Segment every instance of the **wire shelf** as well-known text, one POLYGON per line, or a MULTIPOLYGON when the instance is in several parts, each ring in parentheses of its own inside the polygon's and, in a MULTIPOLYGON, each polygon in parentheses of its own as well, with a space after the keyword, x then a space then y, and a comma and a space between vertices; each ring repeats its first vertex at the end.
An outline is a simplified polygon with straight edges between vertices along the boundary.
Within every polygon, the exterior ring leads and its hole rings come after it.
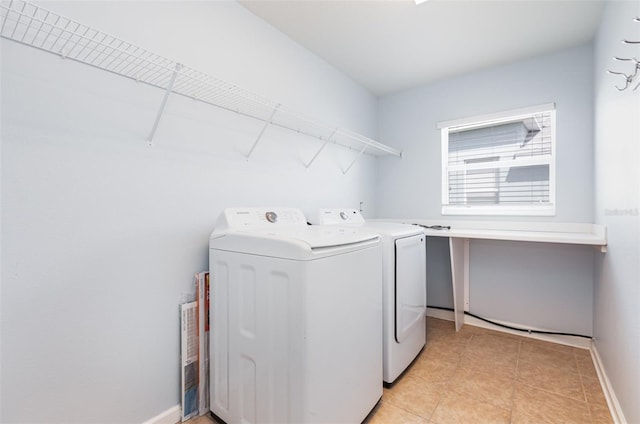
POLYGON ((401 157, 402 152, 367 137, 341 128, 318 122, 296 113, 273 101, 210 75, 186 66, 126 41, 23 0, 3 0, 0 4, 0 36, 48 52, 165 90, 165 98, 152 132, 151 140, 168 94, 172 93, 184 96, 230 111, 238 113, 264 122, 265 126, 274 125, 316 138, 375 155, 391 155, 401 157))

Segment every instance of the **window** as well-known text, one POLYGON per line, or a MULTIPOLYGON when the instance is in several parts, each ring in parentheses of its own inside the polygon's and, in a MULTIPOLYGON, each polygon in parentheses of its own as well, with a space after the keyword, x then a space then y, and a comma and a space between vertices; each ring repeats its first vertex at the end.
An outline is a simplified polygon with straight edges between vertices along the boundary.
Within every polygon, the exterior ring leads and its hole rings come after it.
POLYGON ((479 117, 440 123, 442 135, 442 163, 443 175, 442 198, 442 213, 453 215, 555 215, 555 104, 550 104, 479 117))

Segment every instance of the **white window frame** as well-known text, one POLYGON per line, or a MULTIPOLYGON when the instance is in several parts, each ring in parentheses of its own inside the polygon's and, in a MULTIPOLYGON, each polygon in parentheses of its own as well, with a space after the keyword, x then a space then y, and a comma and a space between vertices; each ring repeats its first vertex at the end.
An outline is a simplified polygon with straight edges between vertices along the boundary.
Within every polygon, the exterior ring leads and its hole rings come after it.
MULTIPOLYGON (((556 212, 556 128, 555 103, 541 105, 467 118, 440 122, 437 127, 441 130, 441 140, 442 194, 442 215, 487 215, 510 216, 554 216, 556 212), (449 165, 449 130, 475 129, 502 123, 516 122, 530 116, 542 112, 550 112, 551 120, 551 153, 548 157, 520 159, 514 159, 519 166, 534 165, 549 165, 549 203, 537 205, 532 204, 528 205, 481 205, 473 204, 469 205, 449 204, 449 172, 453 169, 449 165)), ((493 166, 489 163, 486 167, 493 166)))

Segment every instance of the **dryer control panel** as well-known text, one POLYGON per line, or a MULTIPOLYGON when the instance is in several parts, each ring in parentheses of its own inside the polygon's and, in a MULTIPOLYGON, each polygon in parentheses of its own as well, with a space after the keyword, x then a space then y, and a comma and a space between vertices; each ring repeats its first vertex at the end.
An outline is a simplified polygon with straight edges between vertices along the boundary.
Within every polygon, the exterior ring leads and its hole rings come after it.
POLYGON ((360 225, 366 223, 361 213, 355 209, 319 209, 317 217, 315 217, 313 224, 326 225, 343 225, 358 224, 360 225))

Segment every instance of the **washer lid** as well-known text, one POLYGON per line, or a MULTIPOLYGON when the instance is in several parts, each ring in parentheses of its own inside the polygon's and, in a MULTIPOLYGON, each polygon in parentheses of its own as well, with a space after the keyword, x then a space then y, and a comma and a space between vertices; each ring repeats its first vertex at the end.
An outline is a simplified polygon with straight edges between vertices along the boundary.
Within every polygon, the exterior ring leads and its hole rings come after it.
POLYGON ((380 239, 377 234, 357 228, 350 228, 323 226, 308 226, 302 227, 283 227, 259 228, 214 232, 210 239, 210 248, 272 257, 303 260, 309 260, 348 252, 374 246, 380 244, 380 239))
POLYGON ((361 228, 375 232, 381 235, 387 235, 395 238, 406 237, 417 235, 424 235, 424 231, 422 227, 414 225, 395 222, 371 221, 367 221, 365 225, 361 228))

